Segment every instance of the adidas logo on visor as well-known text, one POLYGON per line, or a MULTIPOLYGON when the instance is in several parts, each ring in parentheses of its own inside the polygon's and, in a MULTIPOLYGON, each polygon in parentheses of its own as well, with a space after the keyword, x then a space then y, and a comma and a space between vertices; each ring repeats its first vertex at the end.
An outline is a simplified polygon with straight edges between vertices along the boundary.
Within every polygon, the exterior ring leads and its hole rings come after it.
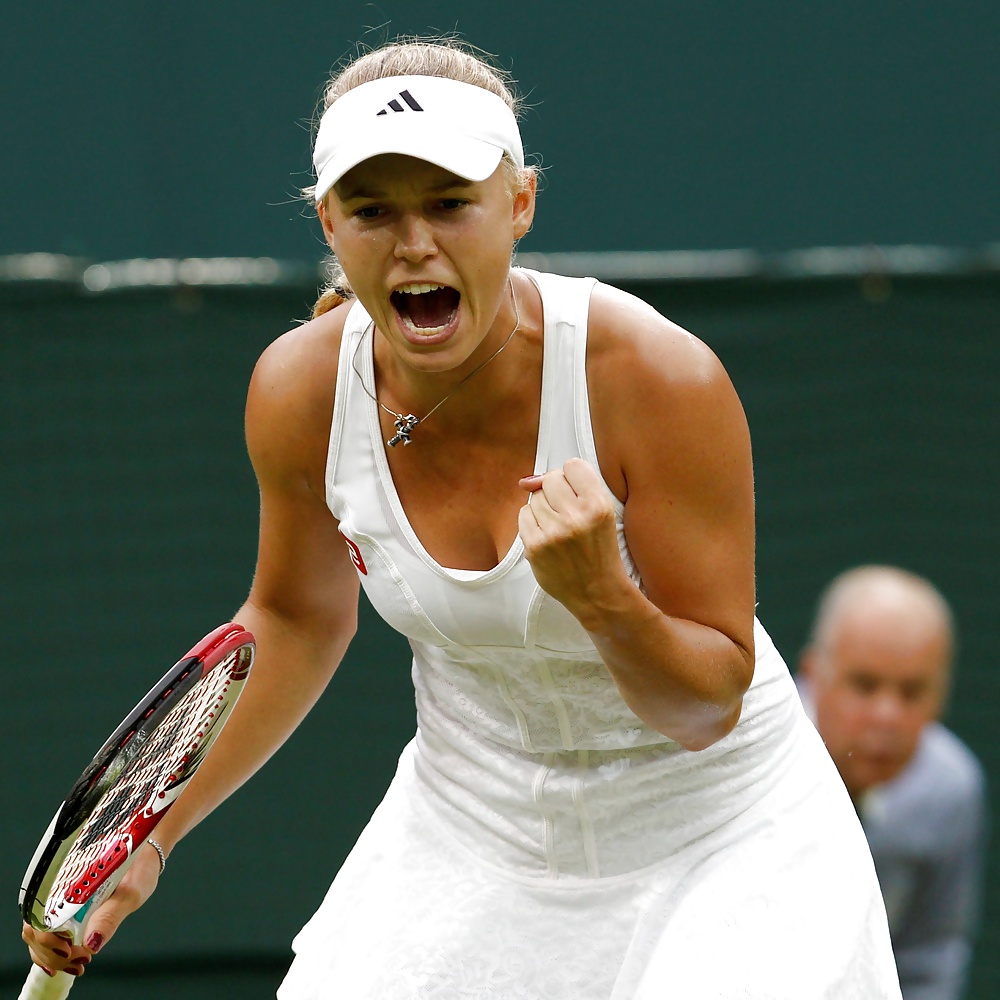
MULTIPOLYGON (((407 89, 399 92, 399 96, 411 110, 421 112, 424 110, 412 96, 407 89)), ((389 102, 387 107, 377 112, 377 116, 386 115, 390 109, 394 112, 402 112, 406 110, 398 100, 394 99, 389 102)))

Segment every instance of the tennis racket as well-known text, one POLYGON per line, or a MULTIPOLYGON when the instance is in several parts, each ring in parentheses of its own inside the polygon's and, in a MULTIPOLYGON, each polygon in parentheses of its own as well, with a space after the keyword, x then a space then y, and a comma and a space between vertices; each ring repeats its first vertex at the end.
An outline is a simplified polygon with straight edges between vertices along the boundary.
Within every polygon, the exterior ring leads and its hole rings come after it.
MULTIPOLYGON (((83 943, 88 916, 112 893, 142 845, 197 770, 228 717, 242 689, 253 662, 255 648, 253 636, 236 623, 228 623, 214 630, 173 666, 126 717, 78 778, 43 836, 23 880, 19 900, 23 919, 38 930, 65 933, 77 944, 83 943)), ((19 1000, 63 1000, 76 978, 60 971, 52 978, 33 964, 19 1000)))

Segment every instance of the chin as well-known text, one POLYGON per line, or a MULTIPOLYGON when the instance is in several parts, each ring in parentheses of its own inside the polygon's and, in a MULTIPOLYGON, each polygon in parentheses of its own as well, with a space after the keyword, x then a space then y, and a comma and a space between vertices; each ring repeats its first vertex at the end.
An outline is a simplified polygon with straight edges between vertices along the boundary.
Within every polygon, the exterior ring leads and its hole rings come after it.
POLYGON ((858 784, 866 790, 872 787, 890 782, 899 776, 905 768, 905 762, 894 762, 890 763, 881 763, 865 768, 860 776, 862 779, 858 784))

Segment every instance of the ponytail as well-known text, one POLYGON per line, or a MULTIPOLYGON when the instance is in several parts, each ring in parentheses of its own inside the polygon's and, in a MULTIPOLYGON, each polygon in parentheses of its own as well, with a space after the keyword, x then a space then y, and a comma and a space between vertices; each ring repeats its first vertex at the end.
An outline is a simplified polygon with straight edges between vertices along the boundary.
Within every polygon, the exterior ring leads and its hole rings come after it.
POLYGON ((319 297, 313 307, 310 319, 314 319, 330 311, 345 302, 354 298, 354 292, 335 255, 331 253, 325 263, 326 280, 320 292, 319 297))
POLYGON ((315 319, 349 300, 349 299, 342 294, 342 289, 335 287, 324 288, 319 297, 313 306, 310 318, 315 319))

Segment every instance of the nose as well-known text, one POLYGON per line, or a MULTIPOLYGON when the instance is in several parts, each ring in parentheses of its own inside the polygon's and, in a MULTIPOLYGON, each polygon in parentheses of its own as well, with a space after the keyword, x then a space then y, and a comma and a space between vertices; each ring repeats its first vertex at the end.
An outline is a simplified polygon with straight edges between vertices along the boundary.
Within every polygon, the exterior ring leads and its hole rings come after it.
POLYGON ((414 262, 420 262, 436 254, 436 245, 433 228, 425 217, 417 213, 407 213, 401 217, 397 227, 395 255, 398 259, 414 262))
POLYGON ((904 706, 899 696, 890 691, 880 691, 872 700, 870 707, 871 715, 873 722, 883 727, 892 728, 899 726, 905 713, 904 706))

